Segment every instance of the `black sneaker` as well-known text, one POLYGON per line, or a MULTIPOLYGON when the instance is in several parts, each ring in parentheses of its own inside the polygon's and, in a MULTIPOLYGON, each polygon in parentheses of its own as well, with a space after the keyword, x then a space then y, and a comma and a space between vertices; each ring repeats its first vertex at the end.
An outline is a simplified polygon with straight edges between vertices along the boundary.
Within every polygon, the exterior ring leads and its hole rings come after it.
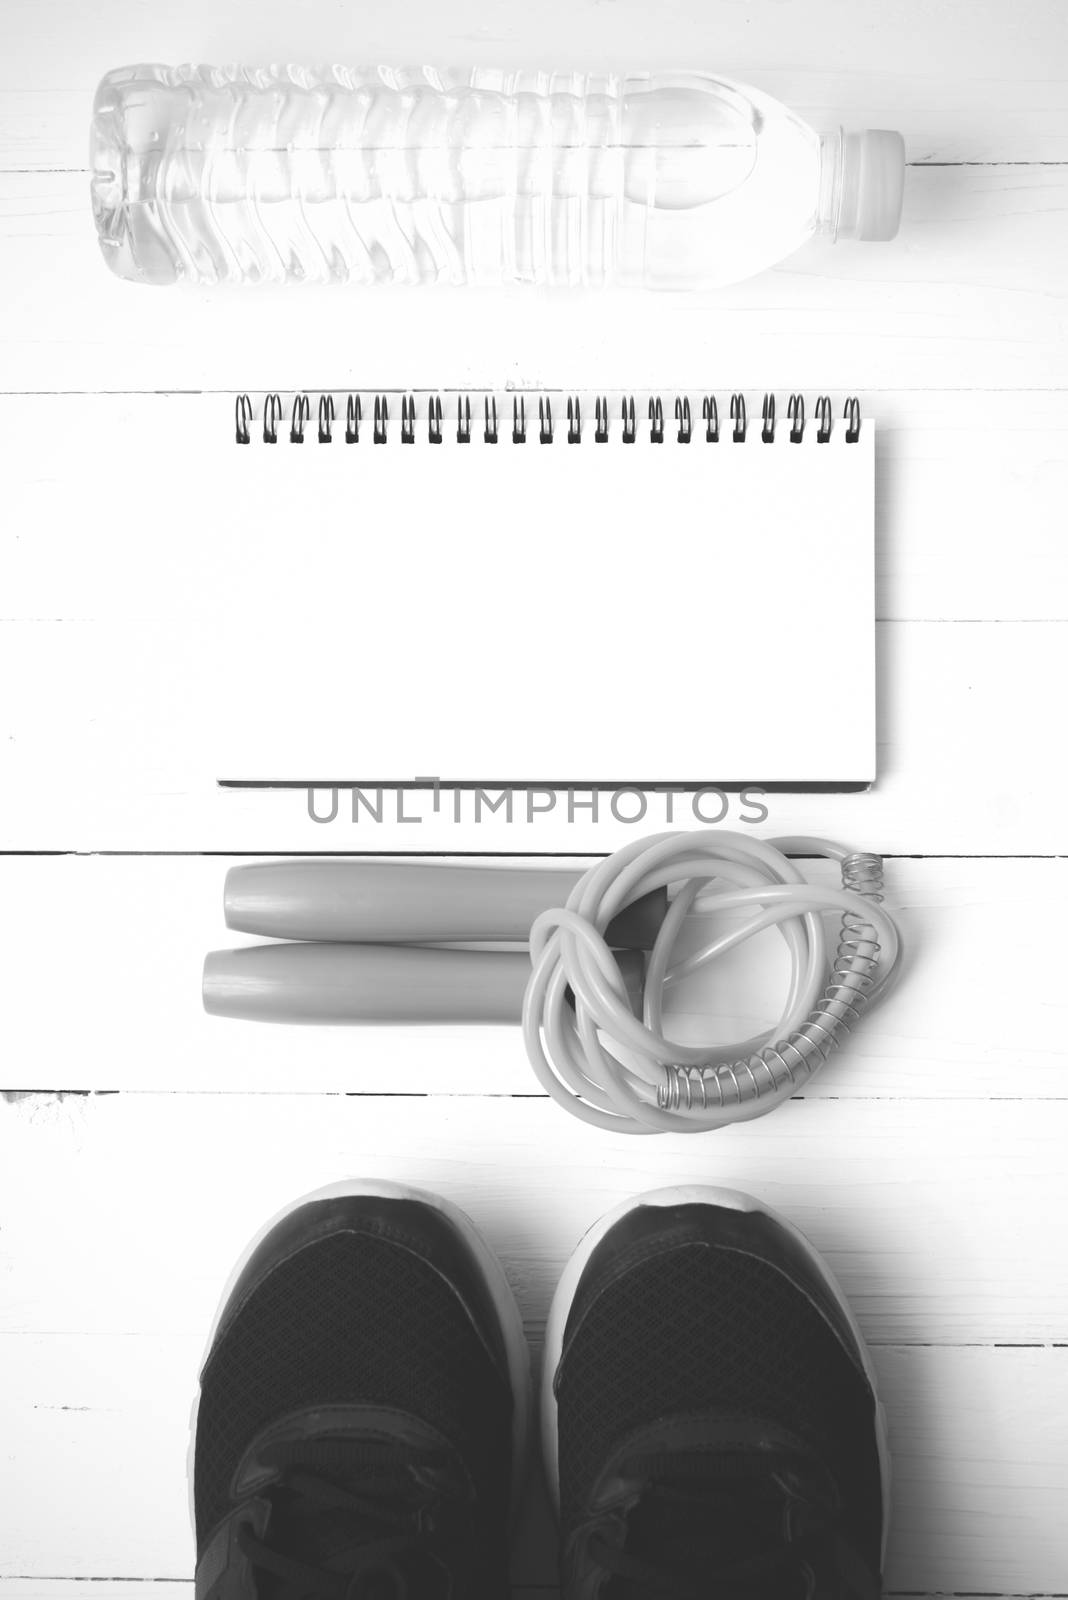
POLYGON ((889 1503, 884 1421, 876 1400, 871 1365, 855 1322, 828 1270, 801 1234, 746 1196, 708 1188, 664 1190, 638 1198, 603 1219, 579 1245, 557 1289, 547 1327, 542 1409, 545 1460, 561 1523, 562 1588, 566 1600, 650 1600, 654 1597, 798 1597, 877 1597, 889 1503))
POLYGON ((209 1343, 191 1441, 198 1600, 395 1600, 402 1595, 429 1600, 483 1600, 507 1594, 508 1521, 518 1496, 529 1412, 528 1361, 521 1320, 502 1268, 464 1214, 438 1198, 374 1182, 326 1190, 289 1209, 251 1246, 234 1274, 209 1343))

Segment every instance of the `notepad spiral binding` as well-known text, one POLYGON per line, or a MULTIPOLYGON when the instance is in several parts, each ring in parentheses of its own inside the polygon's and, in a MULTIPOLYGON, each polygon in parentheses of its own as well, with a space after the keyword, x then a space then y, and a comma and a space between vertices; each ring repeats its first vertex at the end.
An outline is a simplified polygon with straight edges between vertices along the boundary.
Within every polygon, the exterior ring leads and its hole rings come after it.
MULTIPOLYGON (((746 442, 751 431, 745 395, 736 391, 724 408, 725 420, 721 431, 719 399, 713 394, 636 397, 625 393, 610 403, 608 396, 536 392, 499 395, 483 392, 444 398, 439 394, 386 393, 319 394, 314 427, 310 395, 301 392, 284 401, 280 392, 267 393, 258 416, 249 394, 238 394, 235 404, 235 441, 248 446, 257 436, 270 446, 284 440, 299 445, 312 438, 322 445, 336 442, 385 444, 395 437, 404 445, 421 439, 438 446, 451 434, 461 446, 475 438, 494 446, 503 438, 521 446, 531 439, 545 445, 558 441, 607 443, 615 426, 623 443, 637 443, 640 429, 647 429, 649 443, 746 442), (507 427, 507 405, 511 400, 511 427, 507 427)), ((796 392, 788 398, 785 427, 777 427, 776 395, 764 393, 758 439, 768 445, 783 437, 796 445, 812 434, 804 396, 796 392)), ((831 398, 821 394, 813 407, 815 442, 829 443, 835 427, 831 398)), ((844 442, 858 443, 862 429, 859 399, 850 396, 843 405, 844 442)))

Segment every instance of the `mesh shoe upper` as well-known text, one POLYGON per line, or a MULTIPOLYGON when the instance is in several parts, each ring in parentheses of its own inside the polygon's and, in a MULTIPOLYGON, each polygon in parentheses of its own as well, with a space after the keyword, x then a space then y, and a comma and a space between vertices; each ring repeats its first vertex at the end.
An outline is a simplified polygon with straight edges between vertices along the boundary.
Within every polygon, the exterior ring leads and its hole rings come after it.
POLYGON ((610 1230, 588 1260, 569 1313, 555 1382, 565 1593, 638 1596, 650 1593, 651 1572, 669 1574, 664 1593, 685 1594, 690 1575, 704 1595, 717 1593, 716 1570, 729 1574, 724 1593, 804 1594, 808 1578, 800 1554, 792 1569, 805 1580, 781 1590, 766 1560, 776 1546, 833 1544, 831 1560, 852 1573, 852 1586, 826 1589, 831 1593, 868 1593, 880 1559, 882 1503, 874 1398, 850 1334, 790 1236, 765 1214, 732 1212, 706 1205, 635 1208, 610 1230))
POLYGON ((464 1242, 444 1217, 415 1201, 361 1199, 305 1205, 263 1242, 232 1294, 203 1371, 196 1434, 194 1489, 198 1550, 198 1593, 277 1595, 332 1592, 328 1574, 337 1574, 341 1596, 365 1566, 372 1594, 386 1562, 419 1594, 489 1594, 504 1584, 513 1402, 500 1335, 464 1242), (459 1553, 477 1544, 478 1560, 459 1560, 459 1553), (378 1551, 377 1564, 363 1561, 366 1550, 378 1551))

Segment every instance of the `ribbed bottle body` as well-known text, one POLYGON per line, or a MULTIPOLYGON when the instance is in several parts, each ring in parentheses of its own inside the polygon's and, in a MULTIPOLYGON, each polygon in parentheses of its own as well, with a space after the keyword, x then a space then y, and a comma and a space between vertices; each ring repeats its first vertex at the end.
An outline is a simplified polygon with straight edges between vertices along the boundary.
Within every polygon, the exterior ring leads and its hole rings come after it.
POLYGON ((96 96, 91 153, 93 204, 102 251, 119 276, 147 282, 347 282, 697 286, 732 281, 768 265, 798 246, 817 225, 821 144, 804 123, 769 98, 702 74, 631 75, 337 68, 125 68, 106 76, 96 96))

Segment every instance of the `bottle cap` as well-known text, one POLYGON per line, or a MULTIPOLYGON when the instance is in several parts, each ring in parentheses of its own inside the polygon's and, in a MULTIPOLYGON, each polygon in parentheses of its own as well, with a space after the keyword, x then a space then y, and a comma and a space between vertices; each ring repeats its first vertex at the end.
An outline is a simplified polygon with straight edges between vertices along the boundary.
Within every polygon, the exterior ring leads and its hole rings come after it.
POLYGON ((859 133, 844 133, 842 143, 840 203, 837 224, 837 237, 867 241, 891 240, 897 233, 902 209, 905 171, 905 147, 903 137, 896 131, 870 129, 859 133))

